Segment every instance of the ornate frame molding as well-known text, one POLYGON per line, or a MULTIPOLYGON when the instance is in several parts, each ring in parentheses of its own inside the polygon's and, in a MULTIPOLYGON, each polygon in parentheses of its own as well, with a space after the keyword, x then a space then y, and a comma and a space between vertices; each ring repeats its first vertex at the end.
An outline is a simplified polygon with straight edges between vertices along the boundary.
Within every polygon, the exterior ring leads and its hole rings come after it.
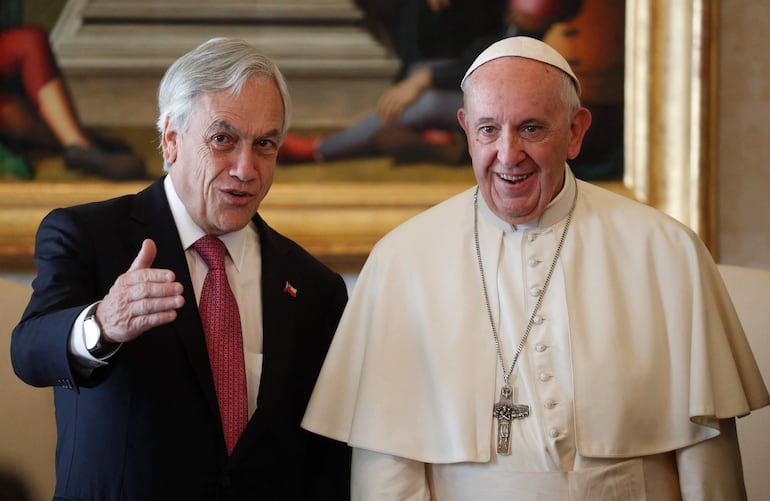
MULTIPOLYGON (((606 183, 610 188, 663 210, 692 228, 714 253, 717 247, 715 183, 716 177, 716 40, 717 0, 626 0, 626 166, 623 183, 606 183)), ((277 228, 340 271, 357 271, 374 243, 400 222, 466 188, 467 184, 424 185, 419 183, 350 181, 338 183, 275 185, 263 205, 262 214, 277 228)), ((145 185, 136 183, 15 183, 0 183, 0 264, 16 268, 30 268, 36 229, 43 216, 53 208, 136 192, 145 185)))
POLYGON ((717 104, 717 0, 680 0, 672 3, 662 0, 627 0, 626 61, 626 161, 624 184, 638 200, 658 208, 678 219, 695 230, 714 254, 717 248, 716 179, 717 144, 716 124, 717 104))

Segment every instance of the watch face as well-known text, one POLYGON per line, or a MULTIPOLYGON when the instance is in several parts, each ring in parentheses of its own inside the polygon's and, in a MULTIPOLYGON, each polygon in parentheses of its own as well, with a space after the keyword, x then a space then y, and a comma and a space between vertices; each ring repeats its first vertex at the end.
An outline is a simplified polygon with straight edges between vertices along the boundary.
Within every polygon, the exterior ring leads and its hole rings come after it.
POLYGON ((92 350, 98 345, 101 335, 101 331, 97 322, 94 317, 88 317, 84 322, 83 326, 85 343, 88 350, 92 350))

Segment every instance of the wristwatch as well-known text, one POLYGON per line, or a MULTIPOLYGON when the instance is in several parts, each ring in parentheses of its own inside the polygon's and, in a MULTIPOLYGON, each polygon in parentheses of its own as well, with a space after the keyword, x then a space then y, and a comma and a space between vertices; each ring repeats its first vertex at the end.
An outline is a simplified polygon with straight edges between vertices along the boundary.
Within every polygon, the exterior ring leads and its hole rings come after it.
POLYGON ((98 359, 102 359, 114 352, 118 343, 103 342, 101 328, 95 316, 95 312, 99 304, 99 301, 89 308, 83 322, 83 330, 85 346, 91 355, 98 359))

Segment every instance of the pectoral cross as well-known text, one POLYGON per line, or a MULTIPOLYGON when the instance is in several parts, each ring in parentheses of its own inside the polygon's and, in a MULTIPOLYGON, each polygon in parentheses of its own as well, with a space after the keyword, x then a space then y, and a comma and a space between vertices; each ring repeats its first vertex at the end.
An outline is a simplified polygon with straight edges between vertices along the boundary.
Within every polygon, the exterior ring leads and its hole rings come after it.
POLYGON ((528 405, 513 403, 513 388, 508 384, 504 384, 501 390, 500 399, 493 407, 493 416, 498 420, 497 445, 497 453, 503 455, 510 455, 510 434, 511 430, 510 426, 512 420, 528 417, 530 412, 528 405))

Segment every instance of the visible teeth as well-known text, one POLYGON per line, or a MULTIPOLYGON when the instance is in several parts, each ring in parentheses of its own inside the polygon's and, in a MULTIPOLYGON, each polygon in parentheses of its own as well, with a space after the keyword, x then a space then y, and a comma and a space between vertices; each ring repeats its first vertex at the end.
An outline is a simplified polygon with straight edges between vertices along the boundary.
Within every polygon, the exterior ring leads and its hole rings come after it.
POLYGON ((517 182, 522 181, 528 177, 529 177, 529 174, 518 175, 518 176, 511 175, 500 173, 499 176, 504 180, 511 182, 517 182))

